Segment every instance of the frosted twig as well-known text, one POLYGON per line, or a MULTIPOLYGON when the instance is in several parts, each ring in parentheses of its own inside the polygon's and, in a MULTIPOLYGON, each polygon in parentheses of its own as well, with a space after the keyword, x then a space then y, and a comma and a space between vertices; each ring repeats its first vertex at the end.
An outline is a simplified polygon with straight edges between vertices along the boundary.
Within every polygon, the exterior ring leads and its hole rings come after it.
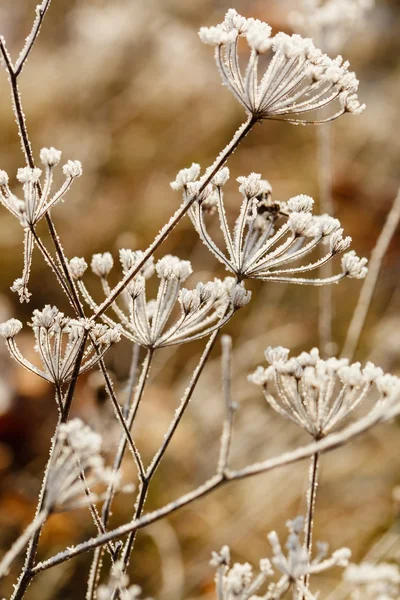
POLYGON ((41 4, 36 7, 36 17, 31 31, 29 35, 26 39, 25 45, 20 54, 15 64, 14 70, 14 74, 16 78, 20 74, 37 38, 38 37, 43 20, 50 5, 51 0, 44 0, 41 4))
MULTIPOLYGON (((333 168, 331 147, 332 143, 332 128, 330 124, 326 124, 324 127, 320 127, 316 130, 318 145, 318 170, 320 210, 322 214, 328 214, 332 216, 335 214, 332 195, 332 172, 333 168)), ((319 325, 320 347, 324 359, 332 353, 332 332, 333 310, 333 294, 331 286, 323 286, 319 291, 319 325)), ((333 274, 332 263, 325 263, 321 268, 321 278, 330 278, 333 274)))
POLYGON ((147 514, 139 518, 95 538, 90 539, 64 551, 58 553, 52 557, 37 564, 32 570, 33 576, 84 552, 92 550, 137 529, 142 528, 166 516, 204 496, 226 483, 242 479, 273 470, 280 467, 295 463, 310 457, 317 453, 327 452, 340 447, 379 424, 392 419, 400 412, 399 400, 397 397, 397 406, 393 402, 393 407, 388 411, 381 409, 373 411, 363 418, 339 432, 330 434, 326 438, 261 462, 253 464, 241 469, 227 472, 224 476, 217 474, 194 490, 161 508, 147 514))
POLYGON ((342 355, 352 359, 356 350, 372 299, 378 278, 383 259, 386 253, 392 238, 397 228, 400 218, 400 188, 388 215, 384 226, 372 251, 369 266, 369 271, 361 289, 360 296, 349 327, 345 343, 343 348, 342 355))
MULTIPOLYGON (((148 377, 154 355, 154 350, 148 349, 138 381, 138 385, 129 408, 128 416, 126 422, 127 426, 130 432, 136 416, 143 394, 148 377)), ((87 594, 86 596, 87 600, 92 600, 95 596, 97 586, 99 577, 99 571, 101 566, 102 548, 98 548, 95 552, 91 567, 88 583, 87 594)), ((107 527, 110 515, 111 507, 115 492, 114 485, 114 477, 107 490, 106 499, 102 511, 102 520, 104 527, 107 527)), ((127 441, 125 434, 121 438, 116 456, 114 461, 113 470, 114 476, 119 472, 126 449, 127 441)), ((139 491, 139 496, 142 492, 146 480, 146 473, 142 478, 142 484, 139 491)), ((134 354, 133 362, 137 359, 134 354)))
POLYGON ((232 357, 232 340, 230 336, 225 335, 221 337, 222 355, 222 378, 223 394, 225 402, 225 408, 226 414, 223 426, 223 430, 221 438, 220 452, 218 464, 218 473, 222 475, 229 466, 229 460, 233 429, 234 417, 237 407, 232 398, 232 367, 231 363, 232 357))
POLYGON ((0 579, 8 574, 11 564, 18 555, 24 548, 34 534, 41 528, 48 516, 48 510, 42 510, 28 526, 20 536, 13 544, 8 552, 5 554, 0 562, 0 579))
MULTIPOLYGON (((312 541, 315 509, 315 505, 318 483, 319 454, 315 453, 311 458, 309 473, 309 479, 307 493, 307 511, 304 532, 304 544, 307 551, 308 559, 310 563, 312 552, 312 541)), ((307 574, 304 579, 304 585, 306 589, 308 589, 309 583, 309 577, 307 574)), ((306 598, 303 594, 303 600, 306 598)))

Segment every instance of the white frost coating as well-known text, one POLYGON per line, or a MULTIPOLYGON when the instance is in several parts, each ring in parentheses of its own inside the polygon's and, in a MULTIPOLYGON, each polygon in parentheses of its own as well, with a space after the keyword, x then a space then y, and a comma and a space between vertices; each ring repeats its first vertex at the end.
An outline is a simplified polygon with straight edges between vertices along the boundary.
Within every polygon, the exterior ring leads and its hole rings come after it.
POLYGON ((81 176, 83 172, 82 165, 80 161, 76 160, 68 160, 68 161, 63 167, 63 172, 67 177, 76 178, 81 176))
POLYGON ((73 257, 69 262, 69 268, 71 275, 74 279, 81 279, 84 274, 88 266, 84 258, 78 257, 73 257))
POLYGON ((106 252, 104 253, 98 253, 93 255, 91 263, 91 268, 94 274, 102 278, 107 277, 113 267, 114 262, 111 253, 106 252))
POLYGON ((12 318, 5 322, 0 324, 0 335, 6 339, 14 338, 21 330, 23 325, 20 321, 16 319, 12 318))
POLYGON ((56 166, 60 162, 62 153, 60 150, 56 150, 53 146, 49 148, 42 148, 40 152, 40 159, 42 163, 47 166, 52 167, 56 166))
POLYGON ((351 278, 361 279, 365 278, 368 272, 368 268, 366 266, 369 261, 365 258, 361 258, 356 255, 355 251, 350 251, 345 254, 342 258, 342 268, 345 275, 351 278))

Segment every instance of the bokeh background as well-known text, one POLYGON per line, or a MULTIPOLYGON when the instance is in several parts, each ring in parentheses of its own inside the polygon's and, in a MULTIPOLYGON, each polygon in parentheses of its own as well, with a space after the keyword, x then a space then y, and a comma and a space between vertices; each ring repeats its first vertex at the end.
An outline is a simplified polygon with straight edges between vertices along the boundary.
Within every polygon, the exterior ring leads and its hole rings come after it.
MULTIPOLYGON (((244 118, 240 107, 220 83, 211 48, 201 45, 196 33, 201 25, 219 23, 232 2, 225 0, 54 0, 33 53, 19 81, 35 158, 43 145, 63 149, 63 158, 81 159, 85 172, 53 215, 68 257, 83 256, 89 261, 92 253, 110 250, 116 257, 119 247, 145 248, 181 200, 168 186, 178 170, 195 162, 208 166, 244 118)), ((285 521, 304 511, 308 464, 303 463, 229 486, 141 532, 130 570, 131 580, 141 585, 146 593, 163 600, 214 599, 213 570, 208 564, 211 551, 229 543, 235 559, 255 564, 270 552, 265 534, 274 527, 284 536, 285 521)), ((342 51, 361 81, 360 97, 368 106, 363 116, 342 118, 333 125, 333 191, 336 210, 359 255, 369 256, 399 186, 400 5, 394 0, 378 0, 375 7, 348 38, 342 51)), ((234 339, 234 395, 239 404, 232 461, 238 467, 308 442, 304 434, 269 411, 256 388, 247 382, 245 375, 263 361, 264 347, 279 344, 298 352, 318 344, 318 288, 249 284, 254 294, 252 303, 227 329, 234 339)), ((399 559, 393 491, 400 483, 399 426, 395 424, 372 432, 348 446, 323 457, 317 505, 316 538, 328 541, 333 549, 348 544, 357 562, 390 530, 389 559, 399 559)), ((0 552, 4 551, 31 520, 56 418, 56 408, 48 385, 12 364, 4 348, 0 348, 0 552)), ((214 472, 223 412, 220 384, 219 350, 217 346, 187 413, 154 482, 147 506, 155 509, 198 485, 214 472)), ((268 121, 254 130, 229 162, 232 178, 228 186, 228 212, 234 217, 240 204, 235 178, 255 170, 271 181, 276 199, 283 200, 302 192, 318 199, 317 130, 268 121)), ((134 432, 147 462, 157 448, 203 347, 201 343, 158 353, 134 432)), ((398 231, 389 248, 356 359, 371 359, 390 372, 400 373, 400 235, 398 231)), ((35 251, 30 288, 33 295, 30 305, 20 305, 9 288, 22 269, 22 231, 17 221, 3 209, 0 213, 0 320, 14 316, 28 322, 32 310, 49 303, 69 311, 53 275, 35 251)), ((119 431, 96 374, 80 380, 72 412, 105 434, 105 453, 112 459, 119 431)), ((91 556, 87 554, 43 574, 32 585, 26 598, 46 600, 83 598, 91 556)), ((169 252, 193 261, 194 274, 189 284, 224 274, 184 219, 156 256, 169 252)), ((44 557, 95 533, 89 516, 83 511, 51 517, 42 534, 39 556, 44 557)), ((23 160, 12 112, 6 75, 0 71, 0 166, 13 176, 23 160)), ((31 25, 36 0, 1 0, 0 30, 16 58, 31 25)), ((275 30, 291 31, 288 16, 297 3, 286 0, 236 0, 234 6, 240 13, 268 21, 275 30)), ((335 308, 334 331, 336 350, 340 351, 361 284, 349 279, 333 290, 335 308)), ((124 342, 107 358, 116 387, 123 396, 132 349, 124 342)), ((115 504, 113 524, 132 518, 133 496, 123 496, 115 504)), ((334 588, 341 574, 332 571, 314 582, 324 597, 334 588)), ((7 597, 23 562, 20 557, 1 591, 7 597)), ((33 356, 31 335, 22 332, 20 345, 29 358, 33 356)), ((129 456, 123 469, 126 482, 135 477, 129 456)), ((102 296, 98 282, 88 276, 88 285, 99 300, 102 296)), ((47 239, 44 223, 39 231, 47 239)))

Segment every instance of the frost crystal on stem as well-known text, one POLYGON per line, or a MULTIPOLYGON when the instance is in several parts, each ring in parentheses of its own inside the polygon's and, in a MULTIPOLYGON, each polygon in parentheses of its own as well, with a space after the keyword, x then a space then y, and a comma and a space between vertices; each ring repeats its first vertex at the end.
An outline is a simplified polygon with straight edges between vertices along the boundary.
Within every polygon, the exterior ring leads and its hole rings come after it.
POLYGON ((324 360, 320 359, 318 349, 314 348, 309 353, 305 352, 296 357, 289 358, 289 349, 278 347, 266 349, 265 356, 270 365, 265 369, 261 366, 249 377, 250 381, 262 387, 266 400, 276 412, 300 426, 316 440, 321 439, 339 427, 368 396, 379 395, 371 413, 382 409, 387 405, 390 409, 392 400, 400 394, 400 378, 383 373, 382 369, 368 362, 363 369, 359 363, 349 364, 348 359, 331 358, 324 360))
MULTIPOLYGON (((229 225, 225 207, 223 186, 229 175, 229 170, 225 167, 209 186, 208 195, 190 208, 189 215, 196 230, 204 243, 220 262, 240 280, 248 278, 303 284, 321 285, 338 282, 345 277, 362 278, 367 274, 366 258, 359 259, 353 251, 344 254, 342 261, 342 273, 328 278, 316 279, 300 277, 330 261, 334 256, 347 250, 351 242, 351 237, 343 237, 343 230, 338 220, 327 215, 313 216, 312 211, 314 200, 307 195, 299 195, 284 202, 272 201, 272 186, 258 174, 252 173, 247 177, 238 177, 239 190, 243 197, 241 208, 232 231, 229 225), (226 250, 221 249, 208 232, 207 225, 207 215, 218 213, 219 223, 226 250), (302 261, 320 246, 327 246, 324 255, 307 264, 296 266, 286 266, 302 261)), ((183 185, 184 198, 189 199, 196 191, 197 183, 183 185)))
POLYGON ((244 107, 247 113, 257 119, 273 119, 284 120, 296 124, 316 124, 334 120, 347 112, 357 114, 364 110, 365 105, 361 105, 356 94, 359 83, 354 73, 349 71, 349 63, 340 56, 332 59, 314 46, 313 41, 296 34, 290 36, 281 32, 272 37, 270 25, 254 19, 245 19, 236 13, 235 9, 230 9, 222 24, 210 28, 202 27, 199 34, 202 41, 215 47, 215 57, 223 82, 244 107), (245 37, 250 48, 250 56, 244 75, 240 67, 238 52, 239 37, 245 37), (307 113, 317 112, 326 107, 333 107, 331 115, 321 120, 307 117, 307 113), (260 63, 260 58, 263 54, 268 56, 266 65, 260 63), (264 74, 258 75, 261 67, 264 74))

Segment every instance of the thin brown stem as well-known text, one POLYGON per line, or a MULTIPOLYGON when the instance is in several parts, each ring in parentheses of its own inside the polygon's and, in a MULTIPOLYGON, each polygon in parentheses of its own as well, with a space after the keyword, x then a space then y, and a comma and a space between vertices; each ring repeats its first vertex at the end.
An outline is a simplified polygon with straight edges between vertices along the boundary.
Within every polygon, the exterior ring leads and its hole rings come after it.
MULTIPOLYGON (((304 533, 304 544, 307 551, 308 558, 308 562, 311 563, 312 547, 312 541, 314 520, 316 496, 317 493, 318 483, 319 453, 317 451, 311 458, 309 473, 309 480, 307 492, 307 510, 304 533)), ((309 575, 306 575, 304 579, 304 585, 307 590, 309 587, 309 575)), ((305 596, 303 594, 301 599, 305 600, 305 596)))
MULTIPOLYGON (((135 351, 133 352, 130 376, 130 386, 127 400, 130 400, 130 408, 126 423, 129 430, 130 431, 134 422, 143 394, 148 377, 154 354, 154 350, 148 350, 143 364, 141 373, 139 377, 138 384, 134 397, 132 396, 134 385, 137 356, 135 351)), ((101 546, 95 552, 90 571, 86 596, 86 600, 94 600, 99 578, 103 552, 101 546)), ((110 515, 111 507, 115 492, 114 485, 114 476, 107 492, 107 496, 102 511, 102 521, 105 528, 107 527, 110 515)), ((119 445, 118 451, 114 461, 113 470, 115 475, 119 471, 126 450, 127 440, 126 436, 122 436, 119 445)), ((146 481, 145 476, 142 476, 141 489, 146 481)))
POLYGON ((373 296, 383 260, 400 220, 400 189, 399 189, 383 228, 373 249, 369 263, 369 270, 362 286, 358 302, 353 315, 342 352, 342 356, 347 357, 351 361, 357 348, 369 310, 373 296))

